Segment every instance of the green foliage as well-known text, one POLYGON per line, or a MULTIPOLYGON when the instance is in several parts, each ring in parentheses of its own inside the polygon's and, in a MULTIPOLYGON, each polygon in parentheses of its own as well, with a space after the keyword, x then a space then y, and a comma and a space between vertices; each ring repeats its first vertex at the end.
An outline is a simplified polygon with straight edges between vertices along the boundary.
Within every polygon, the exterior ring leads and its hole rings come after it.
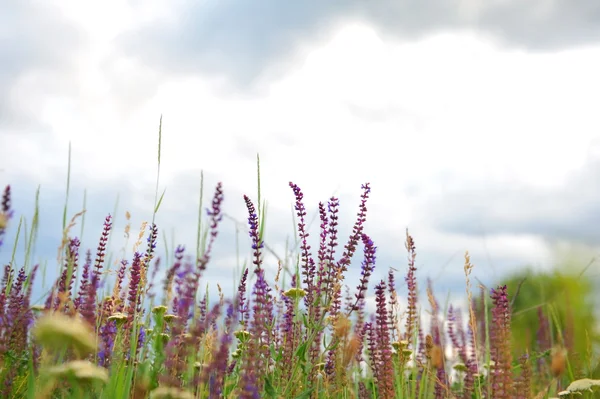
MULTIPOLYGON (((592 348, 596 348, 600 343, 600 336, 597 331, 598 313, 594 303, 597 289, 587 278, 579 273, 566 273, 558 270, 547 272, 536 272, 529 270, 511 276, 502 282, 509 287, 509 295, 512 299, 512 339, 513 357, 534 349, 539 353, 558 346, 565 347, 568 352, 570 361, 575 363, 575 368, 587 368, 594 363, 592 348), (546 332, 541 330, 544 318, 549 321, 547 335, 550 339, 549 343, 540 342, 540 338, 546 332)), ((597 375, 591 369, 588 375, 597 375)))

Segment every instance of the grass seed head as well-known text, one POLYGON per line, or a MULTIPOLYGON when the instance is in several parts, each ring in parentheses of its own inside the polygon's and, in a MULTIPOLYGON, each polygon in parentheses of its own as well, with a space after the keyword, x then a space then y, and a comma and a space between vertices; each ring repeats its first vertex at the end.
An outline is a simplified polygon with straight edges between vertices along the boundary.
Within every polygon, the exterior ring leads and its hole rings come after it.
POLYGON ((109 379, 108 372, 105 368, 96 365, 86 360, 75 360, 62 365, 49 368, 47 371, 52 377, 70 377, 75 379, 80 382, 96 382, 107 383, 109 379))
POLYGON ((567 350, 561 346, 557 346, 552 349, 551 354, 551 371, 554 377, 558 377, 564 373, 566 369, 567 357, 567 350))
POLYGON ((58 351, 68 348, 72 348, 78 356, 82 357, 95 352, 97 348, 93 330, 88 324, 79 318, 71 317, 57 313, 43 315, 37 322, 34 328, 33 335, 38 342, 48 350, 53 351, 58 351))

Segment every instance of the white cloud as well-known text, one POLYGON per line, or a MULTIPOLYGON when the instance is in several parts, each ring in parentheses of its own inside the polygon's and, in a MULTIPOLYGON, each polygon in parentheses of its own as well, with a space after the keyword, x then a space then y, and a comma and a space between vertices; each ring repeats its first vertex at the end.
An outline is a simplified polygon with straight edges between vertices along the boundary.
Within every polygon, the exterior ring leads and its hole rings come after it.
MULTIPOLYGON (((173 210, 196 199, 182 199, 183 185, 173 187, 178 176, 198 176, 201 168, 225 185, 227 211, 244 221, 245 211, 241 198, 227 198, 227 192, 248 193, 256 201, 256 152, 261 154, 263 195, 270 202, 269 220, 277 226, 289 227, 291 191, 287 185, 291 179, 305 190, 305 204, 314 213, 319 200, 325 200, 335 192, 342 200, 342 224, 351 226, 358 205, 361 183, 371 181, 373 190, 369 206, 369 231, 388 258, 404 259, 404 228, 409 225, 422 250, 444 259, 467 248, 479 259, 498 257, 507 262, 547 260, 547 245, 538 237, 529 235, 476 238, 443 233, 430 226, 421 205, 426 199, 442 198, 452 188, 517 182, 533 187, 560 187, 572 172, 584 167, 590 149, 597 147, 599 122, 594 107, 594 95, 599 91, 600 47, 588 47, 559 52, 533 53, 502 47, 491 38, 465 30, 434 34, 417 41, 400 41, 381 36, 369 25, 346 20, 326 40, 304 44, 296 50, 294 66, 265 84, 261 94, 235 93, 223 90, 223 81, 213 77, 173 75, 152 68, 116 51, 118 34, 149 22, 163 11, 159 2, 143 16, 119 2, 93 9, 69 2, 68 17, 87 30, 91 43, 76 58, 76 72, 68 77, 77 90, 61 96, 54 96, 52 84, 47 91, 36 90, 24 77, 16 89, 34 93, 33 108, 49 129, 43 142, 34 134, 11 138, 10 152, 1 133, 0 150, 8 178, 23 173, 32 182, 63 182, 67 143, 73 141, 74 184, 78 187, 98 184, 110 187, 116 180, 132 182, 130 204, 147 204, 154 195, 158 117, 164 115, 161 189, 168 186, 164 207, 173 210), (97 24, 96 16, 101 16, 115 23, 97 24)), ((180 220, 162 219, 168 232, 174 226, 194 232, 196 205, 180 220)), ((193 180, 189 191, 197 192, 198 180, 193 180)), ((317 238, 314 234, 312 244, 316 254, 317 238)), ((271 66, 280 71, 287 63, 271 66)), ((213 195, 209 184, 205 196, 213 195)), ((462 265, 461 257, 452 262, 462 265)))

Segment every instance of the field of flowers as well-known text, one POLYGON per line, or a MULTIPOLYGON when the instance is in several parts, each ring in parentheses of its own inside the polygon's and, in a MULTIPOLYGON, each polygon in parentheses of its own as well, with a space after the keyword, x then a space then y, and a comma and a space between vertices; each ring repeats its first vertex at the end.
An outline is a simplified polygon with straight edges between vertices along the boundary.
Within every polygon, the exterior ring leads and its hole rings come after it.
MULTIPOLYGON (((364 183, 351 237, 338 237, 340 200, 334 197, 319 205, 320 235, 315 238, 316 251, 310 246, 302 189, 294 183, 289 184, 294 199, 300 250, 294 262, 294 278, 284 285, 279 277, 267 282, 264 271, 264 213, 259 196, 256 204, 248 195, 239 201, 247 207, 252 263, 244 269, 235 297, 228 298, 220 291, 217 303, 209 303, 202 274, 210 266, 212 246, 218 238, 225 189, 219 182, 207 212, 206 239, 199 255, 177 247, 173 264, 164 264, 156 254, 158 227, 151 221, 145 237, 141 234, 132 259, 121 259, 115 281, 105 287, 107 246, 112 227, 111 215, 107 216, 95 251, 85 249, 72 232, 75 220, 64 228, 59 277, 43 304, 32 304, 32 286, 39 273, 38 266, 3 265, 0 296, 0 398, 424 398, 594 398, 600 381, 588 377, 594 368, 592 348, 586 356, 571 352, 555 313, 539 310, 536 345, 517 355, 511 346, 511 299, 506 285, 489 288, 472 283, 472 266, 468 253, 464 257, 465 290, 469 308, 441 307, 428 281, 426 298, 419 298, 415 275, 416 243, 406 231, 407 264, 400 277, 406 281, 406 292, 396 291, 398 277, 392 269, 385 280, 370 281, 376 264, 377 247, 364 228, 371 186, 364 183), (348 291, 344 278, 353 257, 362 256, 360 284, 348 291), (370 291, 376 296, 376 313, 367 314, 364 300, 370 291), (400 309, 398 296, 407 298, 408 307, 400 309), (166 270, 165 278, 157 282, 158 269, 166 270)), ((0 251, 10 247, 1 241, 7 229, 15 227, 10 185, 5 187, 0 203, 0 251)), ((161 202, 157 194, 155 213, 161 202)))

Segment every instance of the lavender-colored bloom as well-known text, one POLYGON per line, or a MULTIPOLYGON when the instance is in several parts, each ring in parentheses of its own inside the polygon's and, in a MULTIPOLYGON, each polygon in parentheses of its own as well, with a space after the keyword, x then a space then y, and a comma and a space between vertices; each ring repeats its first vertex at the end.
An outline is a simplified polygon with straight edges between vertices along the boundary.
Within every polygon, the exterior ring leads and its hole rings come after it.
POLYGON ((408 306, 405 338, 409 343, 412 342, 414 329, 417 322, 417 286, 415 274, 416 270, 417 270, 415 265, 416 253, 415 245, 413 239, 407 231, 406 234, 406 248, 408 252, 409 269, 405 279, 408 287, 408 306))
POLYGON ((135 252, 133 261, 130 270, 129 292, 128 297, 128 301, 127 312, 130 318, 130 323, 133 319, 133 316, 138 310, 140 303, 140 298, 139 291, 140 293, 141 270, 141 256, 142 256, 139 252, 135 252))
POLYGON ((448 309, 448 317, 447 315, 448 323, 448 334, 453 345, 453 347, 457 352, 461 361, 466 365, 468 362, 466 342, 464 341, 464 337, 459 337, 457 330, 461 324, 457 322, 459 312, 455 309, 451 304, 448 309))
POLYGON ((147 293, 148 298, 152 299, 155 297, 156 293, 152 290, 154 286, 154 282, 158 271, 160 267, 160 264, 161 258, 159 257, 155 259, 154 265, 151 276, 149 280, 148 286, 146 290, 146 295, 147 293))
POLYGON ((309 234, 306 230, 306 226, 305 217, 307 214, 303 201, 303 194, 299 186, 291 182, 289 184, 293 191, 296 199, 295 208, 298 219, 298 232, 301 242, 301 252, 302 274, 304 278, 302 282, 307 286, 306 292, 311 292, 313 283, 315 270, 314 269, 314 262, 311 262, 312 258, 312 254, 310 252, 311 247, 307 241, 309 234))
POLYGON ((109 214, 105 219, 102 233, 100 238, 99 243, 97 250, 95 263, 94 270, 95 274, 99 277, 103 266, 109 235, 112 228, 111 215, 109 214))
POLYGON ((250 228, 249 234, 252 241, 253 257, 253 264, 256 266, 255 271, 256 274, 261 268, 262 261, 260 249, 263 248, 264 244, 260 238, 259 231, 259 223, 257 214, 254 206, 251 200, 248 196, 244 195, 244 199, 249 213, 248 221, 250 228))
POLYGON ((334 273, 336 272, 335 263, 335 248, 337 247, 338 243, 337 239, 339 219, 338 212, 339 214, 339 199, 335 197, 331 197, 328 203, 329 223, 327 233, 329 237, 327 252, 325 256, 325 265, 324 267, 327 274, 327 277, 323 279, 324 281, 320 283, 320 287, 323 282, 325 283, 324 291, 329 292, 333 283, 334 273))
POLYGON ((246 285, 249 268, 246 268, 243 273, 238 289, 238 297, 236 298, 236 302, 239 308, 240 322, 244 327, 247 323, 249 316, 248 311, 248 307, 246 301, 246 285))
POLYGON ((342 257, 338 263, 338 268, 343 272, 345 272, 350 263, 359 241, 362 237, 362 233, 366 219, 366 214, 367 210, 366 203, 369 197, 370 191, 370 187, 369 182, 361 186, 363 193, 361 196, 361 203, 359 207, 359 211, 357 215, 357 219, 353 227, 353 231, 349 238, 349 240, 345 247, 345 251, 342 256, 342 257))
POLYGON ((6 228, 6 224, 11 217, 12 217, 13 213, 10 208, 11 202, 11 192, 10 185, 7 185, 3 193, 2 198, 0 205, 0 248, 3 242, 3 238, 6 228))
POLYGON ((96 293, 98 289, 99 281, 99 276, 95 273, 93 273, 91 279, 90 284, 87 285, 85 298, 82 303, 80 312, 84 319, 91 325, 96 325, 96 310, 97 306, 96 301, 96 293))
POLYGON ((376 256, 376 247, 371 239, 366 234, 362 234, 362 240, 365 247, 364 250, 364 259, 362 263, 360 284, 357 288, 357 293, 355 294, 356 300, 355 304, 353 305, 352 310, 358 310, 358 303, 365 298, 365 294, 367 290, 368 286, 369 278, 373 272, 375 268, 376 256))
POLYGON ((505 285, 491 290, 491 296, 493 304, 492 313, 492 318, 490 328, 490 357, 495 363, 491 373, 490 381, 496 398, 503 399, 513 398, 512 361, 512 356, 510 344, 510 305, 507 294, 507 287, 505 285))
POLYGON ((84 299, 87 294, 87 286, 90 282, 89 281, 89 276, 92 260, 91 250, 86 251, 86 260, 82 269, 81 281, 80 283, 78 295, 74 302, 75 309, 79 310, 84 299))
POLYGON ((147 239, 147 249, 144 257, 143 264, 147 271, 150 263, 154 256, 154 252, 156 248, 158 239, 158 227, 154 222, 151 227, 150 232, 147 239))
POLYGON ((218 224, 222 219, 221 206, 224 198, 221 181, 217 185, 213 199, 211 209, 207 209, 207 213, 210 218, 210 238, 206 249, 201 259, 197 259, 198 269, 198 273, 200 273, 206 269, 214 243, 218 234, 218 224))
POLYGON ((225 324, 225 332, 221 337, 219 348, 213 356, 213 360, 209 366, 204 369, 201 379, 205 384, 209 375, 211 381, 210 398, 220 398, 223 389, 223 385, 227 369, 228 354, 232 343, 232 328, 237 316, 235 314, 236 310, 232 303, 227 308, 225 324))
POLYGON ((386 308, 386 294, 385 296, 386 286, 385 281, 382 280, 375 288, 376 312, 376 335, 379 357, 379 371, 377 380, 379 397, 395 397, 394 386, 394 371, 390 339, 390 332, 389 327, 388 312, 386 308))
MULTIPOLYGON (((116 321, 111 320, 103 324, 100 328, 99 334, 100 342, 100 349, 98 352, 98 364, 104 367, 108 367, 113 354, 114 341, 117 333, 116 321)), ((123 348, 116 348, 117 351, 121 351, 123 348)))

